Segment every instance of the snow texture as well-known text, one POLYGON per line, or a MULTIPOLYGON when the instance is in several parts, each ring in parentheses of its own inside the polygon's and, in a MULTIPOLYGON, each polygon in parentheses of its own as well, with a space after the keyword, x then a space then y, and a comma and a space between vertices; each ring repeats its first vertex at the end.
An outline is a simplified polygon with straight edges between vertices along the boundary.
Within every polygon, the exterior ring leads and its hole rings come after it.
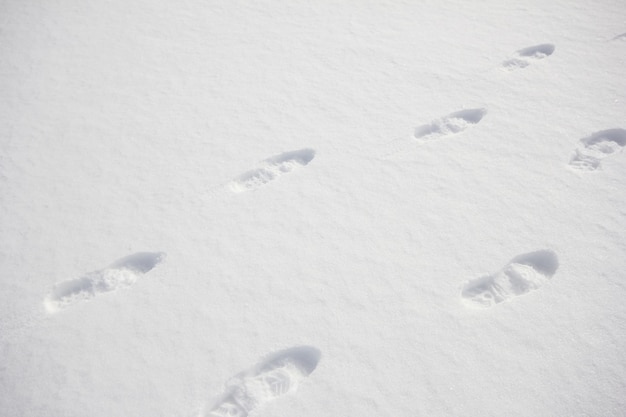
POLYGON ((427 1, 331 2, 110 0, 105 2, 4 0, 0 8, 0 415, 14 417, 144 416, 159 417, 393 416, 624 417, 626 408, 626 151, 626 9, 622 1, 427 1))

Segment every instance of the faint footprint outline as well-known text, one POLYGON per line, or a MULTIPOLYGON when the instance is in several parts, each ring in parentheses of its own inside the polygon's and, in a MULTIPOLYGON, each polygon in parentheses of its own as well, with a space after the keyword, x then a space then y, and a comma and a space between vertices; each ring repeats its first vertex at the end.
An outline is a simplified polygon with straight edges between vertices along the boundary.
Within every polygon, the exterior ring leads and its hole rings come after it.
POLYGON ((86 274, 78 278, 57 282, 44 299, 44 305, 48 313, 55 313, 81 302, 90 300, 102 293, 112 292, 118 289, 131 287, 140 276, 150 271, 165 259, 166 254, 162 252, 138 252, 117 260, 106 267, 86 274))
POLYGON ((241 174, 230 182, 230 189, 234 192, 238 193, 257 189, 300 167, 308 165, 314 158, 316 153, 313 149, 307 148, 286 152, 273 156, 262 161, 254 168, 241 174))
POLYGON ((513 55, 513 57, 502 62, 503 69, 511 71, 527 67, 532 63, 546 58, 552 55, 556 49, 555 45, 548 43, 526 47, 516 51, 513 55))
POLYGON ((611 39, 611 41, 615 41, 619 40, 626 41, 626 32, 618 35, 617 35, 611 39))
POLYGON ((266 403, 296 390, 299 384, 315 370, 321 357, 321 352, 317 348, 310 346, 298 346, 276 352, 268 356, 256 365, 230 378, 226 383, 227 389, 220 397, 209 406, 203 416, 224 417, 246 417, 253 411, 261 407, 266 403))
POLYGON ((433 140, 461 133, 470 127, 479 123, 487 113, 487 108, 472 108, 460 110, 434 120, 427 124, 421 125, 414 129, 413 138, 423 140, 433 140))
POLYGON ((589 172, 597 170, 601 168, 601 161, 606 158, 621 152, 626 145, 626 130, 621 128, 613 128, 595 132, 589 136, 583 138, 579 140, 580 146, 576 149, 571 157, 568 165, 575 171, 589 172))
POLYGON ((559 266, 558 258, 555 252, 548 250, 540 250, 516 256, 497 272, 467 281, 461 289, 461 299, 467 307, 489 309, 497 304, 525 295, 542 287, 553 277, 559 266))

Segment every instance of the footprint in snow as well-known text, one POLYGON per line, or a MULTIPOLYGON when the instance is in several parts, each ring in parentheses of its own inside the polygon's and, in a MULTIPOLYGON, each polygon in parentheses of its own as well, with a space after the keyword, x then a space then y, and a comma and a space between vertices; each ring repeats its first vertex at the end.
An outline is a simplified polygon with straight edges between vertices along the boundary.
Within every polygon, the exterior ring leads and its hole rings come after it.
POLYGON ((601 160, 621 151, 626 144, 626 130, 618 128, 595 132, 591 136, 580 139, 580 145, 575 151, 569 162, 570 167, 579 171, 593 171, 600 168, 601 160))
POLYGON ((514 258, 497 273, 471 280, 464 285, 461 292, 462 301, 469 307, 480 308, 488 308, 500 303, 528 293, 541 287, 553 276, 558 268, 558 258, 554 252, 547 250, 542 250, 520 255, 514 258))
POLYGON ((79 302, 88 300, 102 293, 114 291, 120 288, 128 288, 136 282, 137 278, 151 270, 165 258, 165 254, 161 252, 139 252, 120 259, 103 269, 88 273, 79 278, 60 282, 55 285, 45 299, 44 304, 48 313, 54 313, 71 306, 79 302))
POLYGON ((316 348, 308 346, 299 346, 277 352, 266 358, 255 366, 232 377, 227 383, 226 392, 205 412, 203 416, 226 417, 245 417, 266 403, 296 390, 299 384, 311 374, 316 368, 321 356, 320 351, 316 348))
POLYGON ((618 40, 625 41, 626 41, 626 33, 625 33, 618 35, 611 39, 614 41, 618 40))
POLYGON ((554 44, 541 44, 521 49, 516 51, 513 57, 503 62, 502 65, 505 70, 512 71, 517 69, 524 68, 531 64, 532 62, 540 60, 552 55, 555 49, 554 44))
POLYGON ((270 182, 275 180, 282 175, 310 163, 315 156, 315 151, 311 149, 302 149, 283 153, 264 160, 255 168, 243 174, 231 181, 230 188, 235 192, 242 192, 256 189, 270 182))
POLYGON ((475 109, 467 109, 458 111, 432 121, 431 123, 420 126, 414 129, 414 136, 416 139, 427 140, 438 139, 442 137, 459 133, 480 122, 487 113, 487 110, 483 108, 477 108, 475 109))

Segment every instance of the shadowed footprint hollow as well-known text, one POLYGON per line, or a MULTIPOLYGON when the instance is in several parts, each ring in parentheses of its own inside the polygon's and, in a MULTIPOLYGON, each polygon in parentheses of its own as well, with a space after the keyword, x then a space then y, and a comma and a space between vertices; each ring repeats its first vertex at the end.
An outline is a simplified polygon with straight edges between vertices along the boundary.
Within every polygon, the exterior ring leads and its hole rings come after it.
POLYGON ((559 266, 557 254, 547 249, 518 255, 511 260, 498 272, 471 280, 464 285, 461 292, 462 301, 469 307, 480 308, 488 308, 505 301, 509 301, 519 296, 527 294, 542 287, 556 272, 559 266))
POLYGON ((414 138, 424 140, 428 140, 437 139, 459 133, 464 131, 468 128, 479 123, 487 113, 487 110, 483 108, 476 108, 461 110, 435 120, 430 123, 416 127, 414 131, 414 138))
POLYGON ((299 346, 276 352, 249 369, 241 372, 230 379, 227 383, 226 392, 215 401, 204 415, 216 417, 245 417, 266 403, 296 390, 299 384, 315 370, 321 357, 321 352, 317 348, 309 346, 299 346))
POLYGON ((237 193, 256 189, 269 183, 277 179, 281 176, 298 168, 309 164, 315 156, 315 151, 309 148, 282 153, 266 159, 260 162, 257 167, 246 172, 231 181, 230 186, 231 190, 237 193))
POLYGON ((127 288, 132 286, 140 276, 150 271, 166 257, 164 252, 140 252, 122 258, 114 262, 105 268, 85 274, 81 277, 60 282, 54 286, 44 300, 44 304, 48 313, 54 313, 83 301, 89 300, 102 293, 111 292, 121 288, 127 288))

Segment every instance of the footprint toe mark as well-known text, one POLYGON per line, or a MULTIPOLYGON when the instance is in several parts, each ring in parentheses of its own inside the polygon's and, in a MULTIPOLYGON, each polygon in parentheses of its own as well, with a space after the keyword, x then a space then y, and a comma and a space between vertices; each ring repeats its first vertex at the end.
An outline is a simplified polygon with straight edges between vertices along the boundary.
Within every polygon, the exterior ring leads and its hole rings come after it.
POLYGON ((165 253, 161 252, 139 252, 127 256, 120 259, 111 264, 108 268, 117 269, 126 269, 141 273, 146 273, 153 269, 157 265, 165 259, 165 253))
POLYGON ((521 49, 517 51, 517 54, 522 57, 537 59, 542 59, 553 54, 555 47, 553 44, 541 44, 521 49))

